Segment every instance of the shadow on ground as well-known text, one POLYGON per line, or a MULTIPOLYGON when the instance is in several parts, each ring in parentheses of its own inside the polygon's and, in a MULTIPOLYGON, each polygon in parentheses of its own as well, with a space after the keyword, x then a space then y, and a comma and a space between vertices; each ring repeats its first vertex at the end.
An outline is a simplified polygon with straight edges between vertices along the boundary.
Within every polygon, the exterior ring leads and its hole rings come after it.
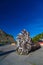
POLYGON ((17 50, 13 50, 9 51, 0 53, 0 57, 1 56, 11 53, 16 51, 17 50))

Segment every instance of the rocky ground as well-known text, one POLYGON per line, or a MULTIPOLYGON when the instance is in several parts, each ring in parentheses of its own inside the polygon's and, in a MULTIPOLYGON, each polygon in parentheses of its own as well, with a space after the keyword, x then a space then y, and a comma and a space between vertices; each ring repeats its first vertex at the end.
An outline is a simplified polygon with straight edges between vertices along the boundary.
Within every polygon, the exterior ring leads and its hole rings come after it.
POLYGON ((0 56, 0 65, 43 65, 43 47, 41 48, 40 49, 33 52, 29 53, 29 55, 19 55, 15 52, 10 53, 2 56, 0 56))

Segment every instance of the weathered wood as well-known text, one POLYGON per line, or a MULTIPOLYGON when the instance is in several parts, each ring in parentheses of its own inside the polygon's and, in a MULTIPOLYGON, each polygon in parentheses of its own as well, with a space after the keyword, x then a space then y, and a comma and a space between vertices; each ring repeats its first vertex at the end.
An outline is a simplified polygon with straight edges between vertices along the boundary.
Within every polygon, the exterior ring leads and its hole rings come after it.
POLYGON ((23 30, 17 37, 17 50, 18 54, 23 55, 21 54, 25 55, 27 54, 32 50, 34 50, 40 47, 40 45, 38 43, 34 44, 31 39, 29 33, 25 30, 23 30))

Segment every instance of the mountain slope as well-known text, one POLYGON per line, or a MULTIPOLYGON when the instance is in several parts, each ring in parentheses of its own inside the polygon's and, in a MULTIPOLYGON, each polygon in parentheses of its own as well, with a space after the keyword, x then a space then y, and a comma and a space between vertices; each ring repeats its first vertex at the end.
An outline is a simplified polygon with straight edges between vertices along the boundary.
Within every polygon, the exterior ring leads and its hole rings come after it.
POLYGON ((43 39, 43 33, 42 33, 40 34, 39 34, 32 38, 33 43, 34 42, 37 42, 41 39, 43 39))
POLYGON ((14 43, 15 41, 13 36, 8 34, 2 30, 0 28, 0 45, 1 43, 5 44, 10 43, 14 43))

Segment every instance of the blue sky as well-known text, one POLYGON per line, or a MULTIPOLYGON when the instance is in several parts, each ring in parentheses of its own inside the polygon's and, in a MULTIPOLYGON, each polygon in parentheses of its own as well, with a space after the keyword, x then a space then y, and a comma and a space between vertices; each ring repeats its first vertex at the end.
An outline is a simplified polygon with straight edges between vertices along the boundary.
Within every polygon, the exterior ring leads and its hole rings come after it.
POLYGON ((42 32, 43 32, 43 0, 0 0, 0 29, 1 29, 7 32, 7 33, 12 34, 15 38, 19 32, 23 29, 25 28, 26 30, 30 32, 30 36, 32 37, 42 32))

